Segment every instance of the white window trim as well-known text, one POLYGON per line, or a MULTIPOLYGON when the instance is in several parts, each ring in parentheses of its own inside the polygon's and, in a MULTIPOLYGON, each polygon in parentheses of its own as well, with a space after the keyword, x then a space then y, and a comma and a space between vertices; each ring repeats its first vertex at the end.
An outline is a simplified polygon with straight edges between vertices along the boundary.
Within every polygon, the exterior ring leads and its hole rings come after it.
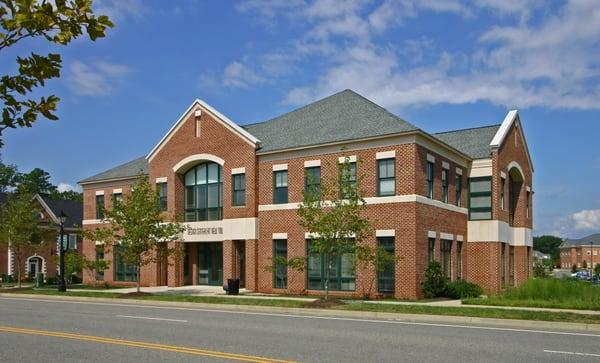
POLYGON ((435 156, 431 155, 432 154, 427 154, 427 161, 430 162, 435 163, 435 158, 436 160, 435 156))
POLYGON ((463 174, 463 173, 462 169, 457 167, 456 170, 456 174, 462 176, 463 174))
POLYGON ((390 151, 377 152, 376 154, 376 158, 377 160, 384 159, 395 158, 396 152, 395 150, 388 150, 390 151))
POLYGON ((452 240, 454 239, 454 235, 449 233, 440 233, 440 239, 447 240, 452 240))
POLYGON ((450 169, 450 164, 448 162, 444 161, 442 161, 442 168, 448 170, 450 169))
POLYGON ((273 233, 272 235, 272 239, 275 240, 279 240, 283 239, 287 240, 288 236, 288 234, 286 233, 273 233))
POLYGON ((112 190, 113 194, 122 194, 122 188, 117 188, 112 190))
POLYGON ((435 238, 437 237, 437 233, 434 231, 428 231, 428 235, 427 233, 428 238, 435 238))
POLYGON ((231 173, 232 175, 245 174, 246 170, 245 171, 245 167, 240 167, 238 168, 233 168, 231 171, 231 173))
POLYGON ((344 157, 340 157, 338 158, 338 162, 341 164, 345 163, 347 157, 350 163, 355 163, 357 160, 357 156, 355 155, 349 155, 351 156, 344 157))
POLYGON ((98 190, 100 191, 96 191, 95 194, 97 196, 106 194, 104 192, 104 190, 98 190))
POLYGON ((287 163, 285 164, 275 164, 272 166, 272 170, 275 171, 279 171, 288 170, 288 165, 287 163))
POLYGON ((387 229, 385 230, 376 230, 376 237, 395 237, 395 229, 387 229))
POLYGON ((167 177, 157 177, 155 180, 155 181, 157 184, 162 183, 167 183, 167 177))
POLYGON ((314 167, 320 167, 321 165, 321 160, 308 160, 304 162, 304 166, 305 168, 314 167))

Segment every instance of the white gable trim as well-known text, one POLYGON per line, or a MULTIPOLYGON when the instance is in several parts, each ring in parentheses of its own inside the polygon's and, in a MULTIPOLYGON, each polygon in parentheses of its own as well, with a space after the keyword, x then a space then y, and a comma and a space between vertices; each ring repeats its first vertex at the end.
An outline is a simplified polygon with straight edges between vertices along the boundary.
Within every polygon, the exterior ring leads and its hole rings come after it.
POLYGON ((59 224, 59 221, 57 217, 47 204, 39 194, 34 195, 34 199, 38 201, 47 212, 48 214, 52 219, 55 224, 59 224))
MULTIPOLYGON (((510 130, 514 123, 519 123, 520 121, 518 110, 510 110, 507 114, 500 127, 489 145, 493 148, 499 148, 502 144, 506 138, 510 130)), ((526 154, 532 171, 534 170, 533 165, 523 130, 522 125, 519 129, 524 145, 526 154)))
POLYGON ((196 99, 186 110, 164 136, 150 152, 145 158, 150 162, 155 155, 167 143, 174 133, 178 130, 192 110, 197 111, 196 107, 199 107, 214 116, 215 121, 219 122, 227 128, 231 130, 252 146, 256 147, 261 141, 242 128, 208 104, 200 99, 196 99))
POLYGON ((187 157, 181 160, 173 167, 173 171, 177 173, 183 171, 192 164, 202 161, 211 161, 223 166, 225 161, 217 156, 210 154, 195 154, 187 157))

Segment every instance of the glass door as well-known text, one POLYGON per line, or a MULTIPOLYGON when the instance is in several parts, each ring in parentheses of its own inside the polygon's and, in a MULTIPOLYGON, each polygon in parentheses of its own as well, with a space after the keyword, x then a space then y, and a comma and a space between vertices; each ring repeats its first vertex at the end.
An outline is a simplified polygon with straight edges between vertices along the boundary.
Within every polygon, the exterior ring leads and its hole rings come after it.
POLYGON ((199 243, 198 254, 198 285, 213 285, 220 286, 223 282, 223 265, 222 242, 212 242, 208 243, 199 243))

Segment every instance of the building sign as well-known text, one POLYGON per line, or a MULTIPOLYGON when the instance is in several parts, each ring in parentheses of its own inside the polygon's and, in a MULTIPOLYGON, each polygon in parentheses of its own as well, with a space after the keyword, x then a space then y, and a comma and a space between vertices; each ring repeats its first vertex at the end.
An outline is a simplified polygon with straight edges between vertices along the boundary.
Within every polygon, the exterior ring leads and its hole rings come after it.
POLYGON ((203 235, 223 235, 223 228, 221 227, 202 227, 196 228, 192 227, 188 227, 186 230, 188 235, 192 236, 203 235))

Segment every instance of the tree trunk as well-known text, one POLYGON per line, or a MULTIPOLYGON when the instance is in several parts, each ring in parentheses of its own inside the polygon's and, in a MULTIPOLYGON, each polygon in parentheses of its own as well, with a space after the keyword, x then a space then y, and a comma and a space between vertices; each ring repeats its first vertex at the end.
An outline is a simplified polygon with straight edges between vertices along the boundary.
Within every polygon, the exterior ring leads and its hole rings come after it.
POLYGON ((327 267, 326 271, 325 290, 325 300, 328 300, 329 296, 329 281, 331 265, 331 259, 328 253, 326 259, 326 265, 327 267))
POLYGON ((138 264, 136 284, 137 289, 137 293, 139 293, 141 292, 140 287, 140 275, 141 269, 139 264, 138 264))

